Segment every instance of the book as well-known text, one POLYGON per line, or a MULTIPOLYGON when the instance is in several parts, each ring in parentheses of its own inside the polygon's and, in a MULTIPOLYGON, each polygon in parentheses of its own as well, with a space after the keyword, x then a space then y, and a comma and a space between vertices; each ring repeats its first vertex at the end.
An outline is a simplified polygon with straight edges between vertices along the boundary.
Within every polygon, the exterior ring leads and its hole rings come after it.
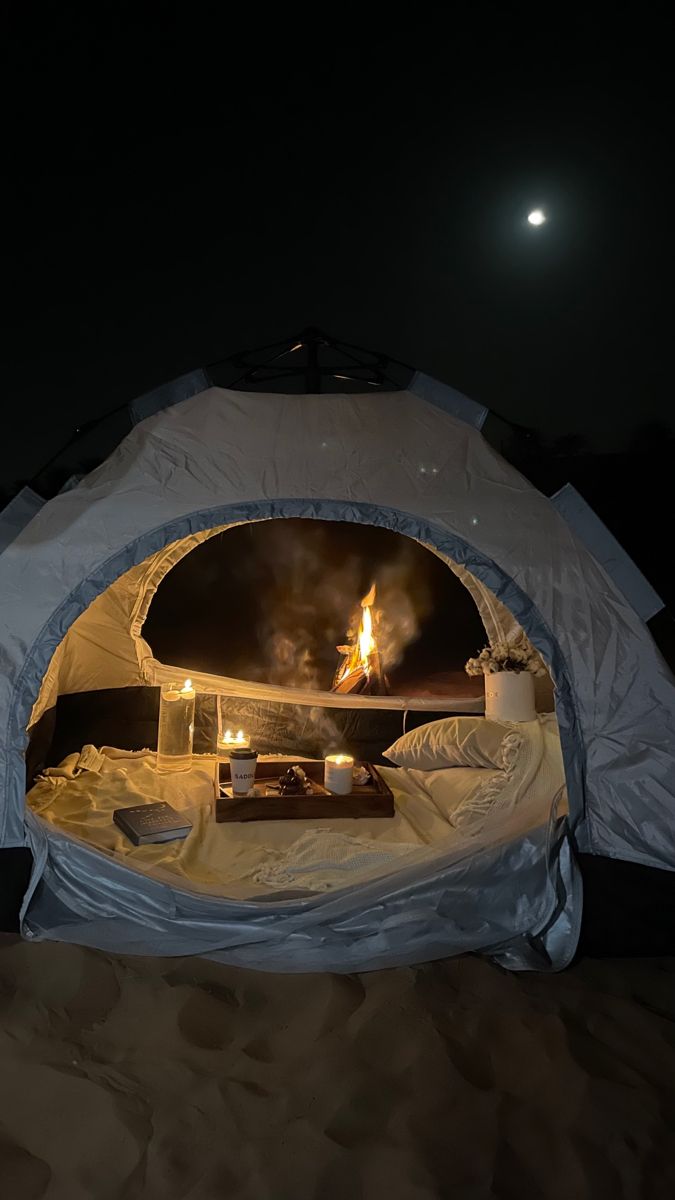
POLYGON ((192 828, 192 824, 184 815, 177 812, 172 806, 165 802, 154 803, 117 809, 113 813, 113 821, 134 845, 140 845, 165 842, 186 837, 192 828))

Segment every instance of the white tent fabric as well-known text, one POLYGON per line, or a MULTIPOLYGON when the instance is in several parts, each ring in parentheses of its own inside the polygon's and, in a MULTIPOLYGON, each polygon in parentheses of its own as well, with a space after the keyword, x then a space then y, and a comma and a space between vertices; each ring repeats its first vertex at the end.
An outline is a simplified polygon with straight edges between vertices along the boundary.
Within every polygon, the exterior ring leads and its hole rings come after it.
POLYGON ((650 619, 663 609, 664 605, 658 594, 617 540, 611 533, 584 498, 571 484, 567 483, 551 497, 552 502, 574 532, 602 565, 641 618, 646 621, 650 619))
MULTIPOLYGON (((410 392, 320 396, 239 393, 209 387, 141 421, 103 466, 43 508, 0 557, 2 679, 0 683, 0 845, 32 847, 36 863, 23 914, 24 930, 116 947, 161 945, 161 953, 223 952, 250 939, 261 944, 257 965, 276 963, 274 909, 266 906, 264 918, 223 902, 206 915, 199 899, 144 882, 143 918, 133 927, 134 897, 141 886, 125 869, 49 833, 25 809, 25 752, 30 716, 49 666, 59 689, 111 686, 105 678, 139 679, 138 641, 128 634, 135 615, 121 594, 145 604, 142 582, 149 559, 219 526, 292 516, 377 524, 422 542, 473 580, 477 597, 492 597, 496 621, 509 613, 545 659, 553 676, 569 798, 571 828, 581 850, 675 869, 675 684, 637 613, 550 503, 491 449, 475 426, 410 392), (78 618, 89 609, 88 638, 61 650, 54 665, 53 656, 78 618), (166 930, 181 949, 167 950, 166 930), (126 575, 124 588, 110 587, 126 575)), ((481 939, 513 966, 534 966, 533 937, 557 966, 565 959, 578 915, 566 824, 555 820, 540 838, 528 834, 510 847, 486 848, 460 870, 465 886, 495 878, 481 939)), ((313 901, 308 926, 298 909, 282 937, 307 948, 293 963, 319 963, 325 938, 342 946, 344 969, 375 962, 412 961, 440 945, 449 954, 457 944, 453 922, 437 920, 460 878, 457 865, 399 885, 394 877, 370 886, 371 921, 362 922, 364 896, 332 900, 333 910, 313 901)))
POLYGON ((428 402, 437 406, 458 419, 472 425, 478 430, 482 429, 489 411, 487 407, 479 404, 453 388, 423 373, 418 371, 413 376, 408 386, 409 391, 428 402))
POLYGON ((210 381, 207 373, 204 369, 199 368, 167 383, 134 399, 129 407, 129 412, 132 422, 136 424, 150 416, 203 391, 209 387, 210 381))
POLYGON ((28 486, 24 486, 12 499, 0 513, 0 554, 10 544, 33 518, 46 501, 28 486))

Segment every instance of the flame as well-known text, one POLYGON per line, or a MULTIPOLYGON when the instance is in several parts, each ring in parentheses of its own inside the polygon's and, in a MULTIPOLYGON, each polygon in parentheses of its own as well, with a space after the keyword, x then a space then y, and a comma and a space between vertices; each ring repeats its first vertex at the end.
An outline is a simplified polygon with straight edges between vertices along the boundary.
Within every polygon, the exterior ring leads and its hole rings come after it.
POLYGON ((376 596, 376 586, 374 582, 370 589, 361 601, 362 614, 355 640, 352 644, 338 647, 338 651, 344 656, 344 660, 338 668, 334 682, 334 689, 345 682, 355 671, 362 671, 369 679, 372 669, 372 661, 377 649, 374 633, 373 607, 376 596))
POLYGON ((372 629, 372 612, 371 605, 363 608, 362 620, 359 628, 358 639, 360 660, 360 664, 367 673, 369 673, 370 667, 370 657, 375 648, 375 642, 372 629))

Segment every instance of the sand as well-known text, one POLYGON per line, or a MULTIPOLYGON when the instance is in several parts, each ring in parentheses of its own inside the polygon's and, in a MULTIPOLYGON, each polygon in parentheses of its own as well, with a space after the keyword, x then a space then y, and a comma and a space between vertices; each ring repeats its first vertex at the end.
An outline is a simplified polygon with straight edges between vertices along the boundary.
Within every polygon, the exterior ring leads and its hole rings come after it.
POLYGON ((14 1200, 211 1199, 427 1200, 432 1197, 579 1200, 658 1200, 675 1195, 675 960, 586 961, 557 976, 510 975, 475 957, 359 976, 274 976, 221 967, 202 960, 119 958, 67 945, 6 942, 0 945, 0 1168, 2 1195, 14 1200))

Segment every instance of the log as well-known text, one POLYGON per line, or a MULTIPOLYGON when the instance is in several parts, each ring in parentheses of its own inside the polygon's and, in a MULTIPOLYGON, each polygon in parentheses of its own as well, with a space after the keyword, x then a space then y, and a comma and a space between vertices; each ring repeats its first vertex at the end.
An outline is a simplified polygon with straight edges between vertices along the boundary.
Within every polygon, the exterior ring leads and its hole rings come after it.
POLYGON ((388 680, 379 668, 379 658, 374 670, 373 668, 368 676, 360 665, 350 671, 341 679, 334 683, 331 689, 334 693, 345 694, 356 694, 389 695, 389 689, 388 680))

